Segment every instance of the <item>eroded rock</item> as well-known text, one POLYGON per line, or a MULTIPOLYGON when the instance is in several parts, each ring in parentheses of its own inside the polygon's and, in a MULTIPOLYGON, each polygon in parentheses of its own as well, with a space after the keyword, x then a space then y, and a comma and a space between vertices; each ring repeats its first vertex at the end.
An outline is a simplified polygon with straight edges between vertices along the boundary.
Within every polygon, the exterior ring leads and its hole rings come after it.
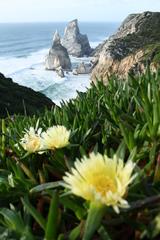
POLYGON ((152 69, 156 70, 155 69, 159 67, 160 63, 160 12, 145 12, 141 14, 133 14, 129 15, 121 25, 116 34, 112 36, 97 48, 97 53, 96 51, 94 55, 97 61, 92 72, 92 80, 97 82, 97 79, 102 80, 106 83, 109 76, 113 74, 118 76, 120 78, 127 78, 128 73, 140 74, 146 70, 149 63, 152 69))
POLYGON ((45 68, 48 70, 55 70, 60 67, 65 70, 70 70, 71 68, 71 63, 67 50, 64 46, 61 45, 61 40, 59 35, 57 31, 56 31, 53 38, 53 43, 51 49, 50 48, 49 53, 46 57, 45 62, 45 68))
POLYGON ((63 46, 67 49, 69 54, 73 56, 79 57, 86 56, 84 55, 89 56, 91 52, 91 48, 89 43, 87 35, 85 35, 81 34, 78 26, 78 22, 77 19, 74 20, 68 23, 68 25, 65 30, 63 40, 62 38, 62 42, 61 40, 63 46))
POLYGON ((57 73, 59 77, 64 78, 65 77, 64 70, 63 71, 62 67, 58 67, 56 70, 56 74, 57 73))
POLYGON ((90 64, 86 64, 83 62, 81 62, 77 67, 77 68, 73 70, 73 74, 75 75, 82 74, 87 74, 91 73, 92 65, 90 64))

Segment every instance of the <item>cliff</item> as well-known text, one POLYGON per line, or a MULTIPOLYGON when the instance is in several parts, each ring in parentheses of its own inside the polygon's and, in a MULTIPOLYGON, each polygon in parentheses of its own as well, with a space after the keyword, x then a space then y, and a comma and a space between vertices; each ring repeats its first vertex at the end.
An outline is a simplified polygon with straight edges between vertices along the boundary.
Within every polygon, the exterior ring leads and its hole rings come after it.
POLYGON ((92 72, 92 80, 101 79, 106 83, 108 78, 111 75, 117 75, 121 78, 126 78, 129 73, 140 74, 145 72, 147 66, 150 65, 151 70, 155 71, 159 67, 160 63, 160 12, 145 12, 141 14, 132 14, 127 17, 121 25, 116 34, 112 36, 95 49, 94 54, 95 67, 92 72))
POLYGON ((22 114, 26 113, 29 115, 31 115, 39 111, 39 112, 45 109, 46 108, 50 109, 54 104, 51 100, 41 93, 33 91, 32 89, 18 85, 18 84, 13 82, 11 78, 5 78, 5 76, 4 75, 0 73, 0 117, 6 117, 8 112, 11 115, 19 113, 22 114))

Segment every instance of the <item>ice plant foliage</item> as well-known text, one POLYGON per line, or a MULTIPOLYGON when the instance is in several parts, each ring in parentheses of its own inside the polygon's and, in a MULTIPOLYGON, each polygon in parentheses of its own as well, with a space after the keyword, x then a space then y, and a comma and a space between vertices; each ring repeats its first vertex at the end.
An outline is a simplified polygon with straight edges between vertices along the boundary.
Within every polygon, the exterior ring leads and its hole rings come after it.
POLYGON ((99 203, 103 205, 112 206, 117 213, 119 213, 119 207, 124 208, 129 207, 128 202, 124 199, 127 191, 128 185, 132 182, 135 177, 135 175, 132 176, 132 172, 134 168, 135 164, 133 162, 129 161, 125 163, 115 155, 112 160, 105 155, 91 153, 89 158, 85 157, 81 160, 77 160, 75 163, 75 168, 72 168, 72 173, 67 173, 64 177, 65 186, 72 191, 72 193, 85 199, 89 201, 99 203))
POLYGON ((25 150, 30 153, 33 153, 40 150, 41 146, 41 135, 42 129, 40 128, 38 129, 31 127, 30 126, 29 130, 26 130, 24 136, 20 141, 21 146, 25 149, 23 150, 25 150))
POLYGON ((42 148, 45 149, 53 149, 53 150, 57 148, 62 148, 68 145, 69 143, 70 131, 66 129, 66 127, 65 126, 57 125, 58 126, 49 127, 47 131, 42 133, 42 148))

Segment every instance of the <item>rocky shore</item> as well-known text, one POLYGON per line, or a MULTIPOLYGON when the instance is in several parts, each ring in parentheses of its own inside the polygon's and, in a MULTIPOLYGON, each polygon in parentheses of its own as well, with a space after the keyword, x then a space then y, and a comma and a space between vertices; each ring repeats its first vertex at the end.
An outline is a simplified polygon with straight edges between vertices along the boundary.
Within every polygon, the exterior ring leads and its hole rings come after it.
POLYGON ((64 70, 72 70, 74 75, 83 74, 91 74, 91 80, 95 82, 97 79, 102 80, 106 83, 108 79, 111 75, 116 75, 120 78, 127 78, 128 74, 143 74, 149 65, 152 71, 156 71, 159 67, 160 63, 160 12, 145 12, 138 14, 130 14, 123 22, 116 33, 108 38, 94 49, 91 49, 87 35, 81 34, 78 25, 78 21, 76 20, 69 22, 64 32, 64 36, 61 39, 57 32, 55 34, 53 44, 46 59, 45 65, 47 69, 55 70, 60 77, 64 77, 64 70), (72 68, 70 58, 71 55, 76 57, 91 56, 92 58, 90 65, 85 65, 82 61, 76 68, 72 68))
POLYGON ((135 74, 139 74, 144 73, 147 67, 150 66, 151 70, 155 71, 159 68, 160 64, 160 12, 145 12, 140 14, 132 14, 127 17, 121 25, 116 34, 112 36, 96 48, 93 53, 94 61, 94 66, 91 77, 92 81, 102 80, 106 83, 110 75, 116 75, 120 78, 127 78, 129 73, 135 74))
POLYGON ((48 70, 54 70, 61 78, 65 77, 65 72, 63 71, 73 71, 74 76, 75 75, 82 74, 89 74, 91 71, 91 66, 86 66, 83 62, 78 65, 75 69, 73 68, 71 63, 70 56, 77 57, 83 57, 90 56, 92 49, 91 49, 87 35, 81 34, 79 28, 77 19, 74 20, 68 23, 67 27, 65 28, 64 35, 62 39, 61 38, 57 30, 54 35, 53 40, 52 46, 45 60, 45 69, 48 70))
MULTIPOLYGON (((54 70, 65 82, 68 76, 70 76, 78 82, 78 75, 83 74, 87 74, 84 76, 94 82, 101 80, 106 84, 111 75, 116 75, 120 78, 124 79, 128 78, 128 74, 143 74, 149 66, 152 71, 156 71, 160 66, 160 12, 146 12, 138 14, 132 14, 127 17, 121 25, 116 33, 108 38, 94 49, 91 49, 87 36, 80 33, 77 20, 70 21, 67 26, 63 37, 60 37, 59 33, 56 31, 53 38, 53 42, 45 61, 45 68, 48 70, 54 70), (71 62, 71 55, 80 60, 75 63, 71 62), (84 61, 79 56, 87 56, 88 62, 84 61)), ((1 94, 0 107, 0 116, 6 116, 8 110, 9 114, 28 112, 26 114, 33 114, 35 111, 44 109, 46 106, 50 108, 53 104, 51 100, 50 100, 42 94, 21 86, 12 82, 13 80, 6 78, 0 73, 0 90, 1 94)), ((55 90, 54 86, 45 90, 50 97, 55 90)), ((61 85, 65 86, 65 83, 61 83, 61 85)))

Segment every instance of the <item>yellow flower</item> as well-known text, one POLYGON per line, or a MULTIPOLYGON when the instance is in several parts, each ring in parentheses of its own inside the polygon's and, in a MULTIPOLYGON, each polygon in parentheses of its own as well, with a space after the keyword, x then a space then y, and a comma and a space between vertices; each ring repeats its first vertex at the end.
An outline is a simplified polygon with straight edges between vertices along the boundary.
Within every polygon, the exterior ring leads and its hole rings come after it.
POLYGON ((154 221, 155 221, 155 226, 156 230, 159 230, 160 232, 160 214, 158 215, 157 215, 154 221))
POLYGON ((69 143, 70 131, 67 130, 66 127, 58 125, 50 128, 45 132, 42 133, 42 148, 45 149, 49 149, 62 148, 68 145, 69 143))
POLYGON ((40 150, 41 146, 41 133, 42 129, 41 128, 37 130, 32 127, 30 127, 29 130, 26 130, 25 133, 24 137, 20 140, 20 143, 24 149, 25 150, 30 153, 32 153, 40 150))
POLYGON ((132 182, 135 177, 135 175, 131 177, 131 175, 135 165, 133 162, 129 161, 125 164, 120 158, 119 160, 115 154, 112 160, 105 155, 103 156, 100 154, 91 153, 89 158, 85 157, 81 160, 77 160, 75 163, 75 168, 72 168, 72 173, 66 173, 63 179, 65 183, 64 182, 64 186, 71 190, 72 193, 81 197, 89 201, 99 203, 103 205, 112 206, 117 213, 119 213, 119 207, 125 208, 129 207, 128 202, 124 199, 127 189, 128 185, 132 182))

